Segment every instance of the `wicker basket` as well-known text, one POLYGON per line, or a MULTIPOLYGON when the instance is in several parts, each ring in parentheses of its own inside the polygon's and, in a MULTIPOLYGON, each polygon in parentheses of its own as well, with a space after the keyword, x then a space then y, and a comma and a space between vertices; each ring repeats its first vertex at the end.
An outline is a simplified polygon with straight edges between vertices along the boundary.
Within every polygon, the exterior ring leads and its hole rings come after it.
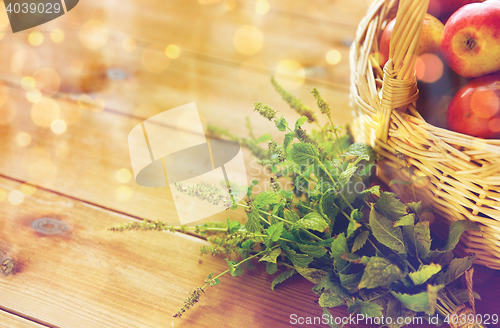
MULTIPOLYGON (((379 174, 382 181, 387 182, 393 179, 401 180, 410 179, 400 168, 407 165, 412 167, 416 177, 422 176, 414 188, 417 198, 433 209, 442 224, 457 220, 471 220, 480 224, 483 232, 471 231, 464 233, 460 246, 462 250, 476 253, 476 263, 500 270, 500 140, 486 140, 452 132, 426 123, 415 108, 418 92, 415 75, 416 56, 421 27, 430 0, 375 0, 360 24, 350 52, 351 68, 351 98, 354 116, 353 131, 356 141, 371 144, 381 157, 379 174), (392 35, 389 60, 382 71, 372 53, 378 52, 378 40, 385 25, 397 15, 398 19, 392 35), (401 159, 400 153, 405 155, 405 161, 401 159)), ((398 185, 403 197, 414 199, 411 186, 398 185)))

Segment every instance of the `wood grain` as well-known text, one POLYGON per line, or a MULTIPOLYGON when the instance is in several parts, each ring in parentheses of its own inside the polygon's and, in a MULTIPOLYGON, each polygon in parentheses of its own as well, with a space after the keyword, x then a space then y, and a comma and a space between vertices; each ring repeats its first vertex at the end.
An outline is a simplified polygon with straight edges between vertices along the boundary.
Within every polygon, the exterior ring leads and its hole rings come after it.
MULTIPOLYGON (((226 65, 237 66, 259 67, 270 72, 275 72, 281 60, 292 60, 300 65, 299 73, 309 79, 345 88, 349 81, 348 47, 355 34, 355 28, 322 21, 305 20, 285 14, 274 15, 270 13, 260 17, 248 5, 238 6, 233 10, 225 13, 220 4, 216 6, 207 6, 193 0, 168 2, 157 2, 154 6, 135 3, 131 1, 121 2, 118 7, 114 1, 90 0, 80 4, 77 12, 71 12, 55 21, 45 24, 42 31, 51 31, 56 28, 63 31, 65 38, 61 44, 54 44, 47 33, 42 44, 36 47, 29 45, 23 47, 19 45, 20 39, 11 34, 4 34, 1 70, 14 74, 17 80, 26 75, 31 75, 36 67, 69 68, 72 60, 77 59, 92 63, 93 67, 85 67, 86 74, 99 67, 99 62, 110 65, 114 64, 123 53, 128 54, 120 46, 126 38, 133 38, 138 45, 132 53, 140 59, 145 48, 153 44, 161 45, 164 49, 167 44, 177 44, 181 49, 181 55, 202 58, 209 61, 217 61, 226 65), (257 27, 264 37, 261 50, 252 55, 245 55, 236 50, 234 44, 234 35, 239 28, 249 25, 257 27), (325 57, 327 52, 333 48, 341 52, 342 60, 334 66, 327 64, 325 57), (13 61, 23 61, 22 56, 13 59, 19 51, 25 51, 25 65, 12 65, 13 61), (92 38, 92 28, 102 28, 102 38, 92 38), (61 45, 65 49, 63 53, 53 50, 61 45), (97 27, 93 25, 89 26, 89 22, 97 23, 97 27), (84 40, 94 40, 93 45, 84 40), (295 35, 293 39, 286 37, 291 34, 295 35)), ((295 70, 285 69, 288 74, 294 74, 295 70)), ((337 8, 331 12, 340 12, 337 8)), ((6 21, 5 16, 0 21, 6 21)))
POLYGON ((41 328, 46 327, 48 326, 38 324, 38 323, 31 321, 19 316, 14 315, 10 313, 3 311, 0 310, 0 327, 5 328, 41 328))
MULTIPOLYGON (((57 327, 157 327, 161 326, 212 327, 222 324, 229 327, 284 326, 289 320, 289 315, 295 313, 300 316, 321 315, 321 309, 314 302, 317 297, 310 291, 312 284, 295 277, 272 292, 269 287, 272 279, 261 266, 245 275, 237 278, 223 276, 221 285, 207 290, 198 304, 180 319, 170 317, 197 284, 202 284, 208 272, 223 272, 226 268, 223 259, 199 255, 199 246, 208 244, 199 239, 181 234, 154 232, 109 232, 107 228, 131 220, 124 216, 49 192, 39 191, 34 195, 26 197, 22 205, 16 206, 3 202, 0 208, 0 239, 9 246, 9 254, 16 264, 16 273, 0 279, 0 307, 50 324, 57 327), (54 218, 69 226, 70 230, 62 234, 46 235, 33 229, 32 225, 35 220, 43 217, 54 218)), ((0 177, 0 187, 9 191, 19 189, 21 185, 0 177)))

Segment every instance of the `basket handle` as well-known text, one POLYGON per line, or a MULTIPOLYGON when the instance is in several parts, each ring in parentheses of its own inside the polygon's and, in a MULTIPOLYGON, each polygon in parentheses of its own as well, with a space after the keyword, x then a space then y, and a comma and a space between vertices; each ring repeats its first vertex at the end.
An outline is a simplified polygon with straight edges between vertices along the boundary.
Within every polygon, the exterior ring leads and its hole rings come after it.
POLYGON ((397 15, 396 23, 391 37, 389 59, 384 67, 384 73, 382 90, 380 102, 380 107, 377 133, 377 137, 387 143, 391 114, 393 109, 400 109, 405 110, 408 104, 415 102, 418 98, 418 91, 415 73, 415 69, 418 50, 418 44, 425 15, 429 4, 429 0, 400 0, 397 15))

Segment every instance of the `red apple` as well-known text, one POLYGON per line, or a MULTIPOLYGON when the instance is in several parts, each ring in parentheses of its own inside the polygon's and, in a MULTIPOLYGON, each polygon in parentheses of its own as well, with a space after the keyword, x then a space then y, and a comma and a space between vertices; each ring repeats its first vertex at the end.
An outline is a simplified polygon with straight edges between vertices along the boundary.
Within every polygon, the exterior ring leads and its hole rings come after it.
MULTIPOLYGON (((423 24, 419 44, 419 55, 425 53, 439 53, 442 34, 444 26, 439 20, 430 14, 426 14, 423 24)), ((380 40, 381 66, 383 67, 388 60, 390 47, 390 39, 397 19, 394 19, 388 23, 383 32, 380 40)))
POLYGON ((500 74, 493 74, 474 79, 468 83, 457 92, 453 98, 448 108, 447 115, 447 128, 453 131, 473 136, 488 139, 500 139, 500 74))
POLYGON ((473 78, 492 73, 500 70, 500 5, 496 2, 488 2, 484 3, 475 3, 466 5, 457 10, 449 19, 444 28, 441 44, 441 52, 446 62, 455 72, 464 77, 473 78))
POLYGON ((478 2, 481 2, 478 0, 430 0, 428 9, 428 13, 436 17, 442 21, 446 21, 450 16, 452 14, 461 7, 467 4, 478 2))

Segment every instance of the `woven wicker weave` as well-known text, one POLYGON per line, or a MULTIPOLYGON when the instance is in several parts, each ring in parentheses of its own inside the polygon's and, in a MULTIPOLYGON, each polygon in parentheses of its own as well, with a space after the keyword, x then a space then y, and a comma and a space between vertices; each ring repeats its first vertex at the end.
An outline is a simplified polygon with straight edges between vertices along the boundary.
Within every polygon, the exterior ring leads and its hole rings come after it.
MULTIPOLYGON (((398 170, 404 165, 412 165, 416 177, 422 177, 415 184, 416 197, 432 208, 437 216, 450 223, 456 220, 471 220, 480 224, 483 232, 473 231, 466 232, 461 239, 461 250, 476 253, 476 263, 500 270, 500 140, 486 140, 452 132, 426 123, 416 110, 415 105, 418 93, 415 75, 415 62, 421 28, 429 0, 376 0, 360 24, 350 52, 351 68, 351 99, 355 118, 353 128, 356 141, 370 144, 383 159, 380 163, 379 174, 384 182, 409 179, 404 170, 398 170), (392 35, 389 60, 382 71, 373 53, 378 51, 378 41, 385 25, 397 15, 398 19, 392 35), (406 162, 397 156, 398 152, 406 155, 406 162)), ((397 185, 403 198, 414 199, 411 186, 397 185)))

